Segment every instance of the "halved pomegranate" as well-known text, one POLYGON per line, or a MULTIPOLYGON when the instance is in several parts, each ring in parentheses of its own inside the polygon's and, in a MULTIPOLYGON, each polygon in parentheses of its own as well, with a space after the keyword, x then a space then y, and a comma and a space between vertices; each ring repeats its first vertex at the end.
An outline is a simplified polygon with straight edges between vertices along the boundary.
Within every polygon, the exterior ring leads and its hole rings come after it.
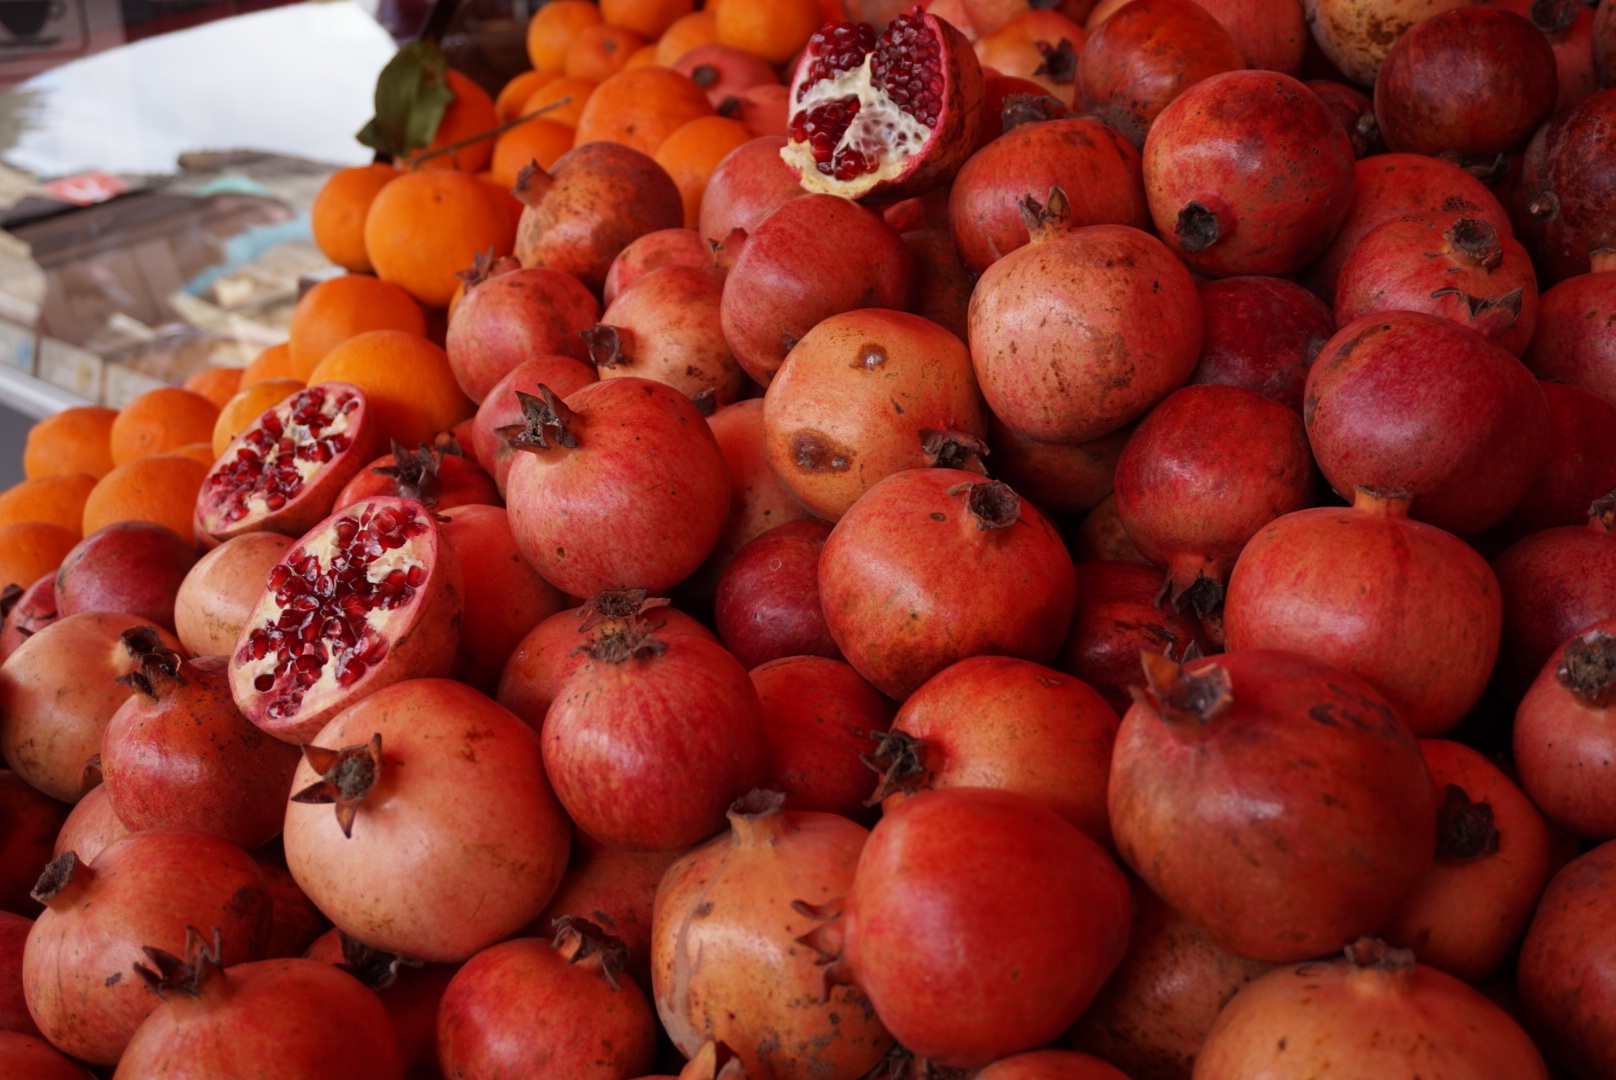
POLYGON ((284 741, 305 744, 340 710, 389 684, 405 679, 448 675, 457 650, 463 593, 460 566, 451 546, 443 542, 433 514, 413 500, 380 496, 356 504, 316 525, 270 572, 267 588, 250 614, 231 660, 230 685, 238 707, 249 720, 284 741))
POLYGON ((298 536, 330 512, 337 494, 376 452, 376 423, 371 419, 364 392, 352 384, 333 382, 302 389, 258 417, 236 436, 205 477, 197 502, 195 518, 198 536, 220 542, 248 532, 267 531, 298 536))
POLYGON ((977 145, 984 92, 982 70, 969 40, 948 22, 917 10, 896 18, 880 35, 869 23, 829 23, 811 37, 790 85, 789 141, 780 153, 806 190, 858 198, 878 196, 887 201, 918 194, 952 177, 977 145))

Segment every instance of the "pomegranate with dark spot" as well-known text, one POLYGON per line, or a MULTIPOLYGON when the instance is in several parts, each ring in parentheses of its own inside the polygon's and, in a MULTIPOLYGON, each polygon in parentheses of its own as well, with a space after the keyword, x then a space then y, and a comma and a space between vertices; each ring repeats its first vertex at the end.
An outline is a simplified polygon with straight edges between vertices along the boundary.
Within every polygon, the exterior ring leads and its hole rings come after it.
POLYGON ((720 310, 723 285, 721 278, 707 269, 680 265, 660 268, 636 279, 633 286, 621 292, 602 315, 598 324, 582 332, 601 379, 636 376, 661 382, 691 396, 708 392, 723 406, 744 397, 752 384, 730 351, 721 329, 720 310))
POLYGON ((1139 660, 1142 650, 1163 653, 1182 660, 1203 654, 1208 648, 1194 614, 1177 612, 1169 606, 1154 603, 1162 588, 1161 572, 1152 566, 1119 561, 1087 561, 1076 564, 1077 602, 1070 628, 1054 666, 1093 687, 1120 715, 1132 703, 1128 688, 1142 685, 1139 660))
POLYGON ((1566 111, 1552 115, 1535 133, 1523 156, 1521 178, 1513 189, 1510 207, 1520 238, 1534 254, 1541 281, 1550 284, 1591 271, 1591 260, 1600 252, 1616 250, 1616 88, 1593 93, 1566 111))

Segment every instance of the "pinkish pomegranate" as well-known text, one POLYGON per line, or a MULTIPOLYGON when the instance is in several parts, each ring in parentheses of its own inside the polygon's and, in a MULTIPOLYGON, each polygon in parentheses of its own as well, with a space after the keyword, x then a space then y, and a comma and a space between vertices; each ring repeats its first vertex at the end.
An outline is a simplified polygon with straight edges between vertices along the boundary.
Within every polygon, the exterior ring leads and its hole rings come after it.
POLYGON ((1188 0, 1135 0, 1093 29, 1082 49, 1078 71, 1078 92, 1082 106, 1128 139, 1136 147, 1143 147, 1148 130, 1166 107, 1192 85, 1214 75, 1246 68, 1246 59, 1232 37, 1206 9, 1188 0))
POLYGON ((790 84, 789 142, 780 152, 806 190, 854 198, 878 198, 886 202, 919 193, 950 180, 977 145, 983 97, 982 68, 968 40, 952 24, 934 15, 916 11, 898 16, 879 34, 869 23, 829 23, 810 38, 790 84))
POLYGON ((742 49, 715 42, 693 48, 677 58, 670 67, 690 77, 707 95, 712 105, 717 108, 727 99, 755 86, 780 83, 774 68, 765 60, 742 49))
POLYGON ((582 332, 601 379, 631 376, 662 382, 688 395, 711 393, 719 404, 729 404, 746 395, 752 384, 730 351, 719 322, 723 282, 709 270, 686 266, 668 266, 639 277, 633 286, 618 295, 596 326, 582 332))
POLYGON ((1518 707, 1512 731, 1514 755, 1521 785, 1551 822, 1583 839, 1600 841, 1616 838, 1616 800, 1612 781, 1616 750, 1616 619, 1606 617, 1576 635, 1553 652, 1518 707))
POLYGON ((1146 649, 1183 659, 1206 652, 1206 643, 1193 613, 1181 613, 1154 602, 1163 587, 1161 572, 1152 566, 1112 561, 1089 561, 1076 564, 1077 602, 1070 627, 1055 666, 1091 686, 1120 714, 1132 703, 1128 688, 1142 685, 1139 657, 1146 649))
POLYGON ((939 325, 963 341, 968 335, 968 306, 977 278, 961 257, 950 233, 946 226, 902 233, 902 240, 913 258, 916 270, 915 285, 916 295, 915 314, 939 325))
POLYGON ((1542 898, 1522 948, 1516 974, 1526 1025, 1559 1064, 1578 1080, 1609 1076, 1616 1067, 1616 1044, 1607 1022, 1616 1003, 1610 976, 1616 959, 1616 844, 1606 843, 1581 856, 1556 874, 1542 898))
POLYGON ((344 968, 375 994, 385 1008, 403 1058, 406 1079, 437 1080, 443 1076, 438 1066, 436 1016, 443 994, 459 967, 453 964, 427 964, 367 946, 333 929, 310 947, 304 958, 344 968))
POLYGON ((1164 241, 1192 268, 1212 278, 1252 274, 1281 275, 1299 270, 1323 253, 1351 206, 1355 160, 1350 142, 1319 98, 1294 78, 1276 73, 1231 71, 1197 82, 1165 109, 1152 126, 1143 151, 1143 176, 1152 217, 1164 241))
POLYGON ((876 485, 837 523, 820 557, 819 581, 823 611, 833 639, 856 671, 887 695, 901 701, 937 672, 972 655, 1007 655, 1046 663, 1056 655, 1075 602, 1072 563, 1058 534, 1042 513, 1015 494, 1006 484, 956 469, 938 468, 897 472, 876 485))
POLYGON ((20 1032, 0 1031, 0 1068, 4 1068, 8 1075, 25 1076, 32 1080, 93 1080, 94 1075, 81 1065, 56 1050, 45 1040, 20 1032))
POLYGON ((841 654, 829 632, 820 604, 818 570, 821 552, 833 526, 822 520, 808 519, 785 523, 757 537, 739 551, 719 580, 713 621, 724 644, 747 670, 782 657, 810 655, 840 660, 841 654))
POLYGON ((624 969, 639 985, 651 986, 651 945, 654 902, 658 885, 668 868, 685 853, 683 848, 665 852, 627 852, 605 847, 584 834, 575 832, 570 864, 548 908, 523 932, 522 937, 547 937, 553 934, 558 923, 573 911, 619 939, 626 949, 624 969))
MULTIPOLYGON (((524 268, 545 268, 573 275, 593 292, 600 291, 611 263, 628 244, 647 233, 684 225, 683 203, 678 189, 665 170, 646 154, 624 144, 600 141, 574 148, 555 162, 548 171, 535 168, 520 175, 513 193, 524 205, 516 237, 516 254, 524 268)), ((565 348, 542 346, 537 352, 569 352, 565 348)), ((512 363, 525 359, 527 355, 517 355, 512 363)))
POLYGON ((195 547, 164 526, 148 521, 127 521, 109 525, 83 539, 63 558, 55 583, 58 616, 64 617, 87 612, 122 612, 170 629, 174 623, 176 593, 198 557, 195 547))
POLYGON ((265 734, 241 715, 230 695, 228 659, 216 655, 186 661, 164 647, 154 631, 144 627, 124 632, 124 640, 138 656, 138 668, 125 678, 134 692, 112 717, 103 736, 100 764, 109 798, 120 820, 134 832, 163 825, 186 828, 219 837, 246 849, 267 843, 280 833, 299 755, 295 748, 265 734))
POLYGON ((76 852, 82 862, 93 862, 102 850, 130 834, 130 830, 118 819, 113 809, 104 784, 98 784, 74 805, 56 838, 50 857, 55 858, 68 851, 76 852))
POLYGON ((26 1007, 22 974, 24 946, 33 924, 33 919, 5 910, 0 910, 0 1033, 19 1033, 39 1039, 40 1033, 26 1007))
POLYGON ((391 453, 373 460, 349 482, 336 499, 333 512, 343 511, 363 500, 378 496, 397 497, 414 501, 431 510, 442 512, 452 507, 471 504, 500 505, 501 497, 493 478, 473 461, 459 454, 420 444, 413 452, 394 440, 391 453))
POLYGON ((233 650, 250 613, 262 594, 269 573, 296 541, 278 533, 261 532, 246 534, 226 542, 204 555, 185 577, 176 596, 174 618, 177 635, 185 650, 194 656, 227 655, 233 650))
POLYGON ((1549 408, 1551 425, 1549 458, 1523 498, 1511 513, 1482 538, 1471 538, 1481 550, 1491 554, 1537 531, 1586 522, 1588 506, 1601 496, 1616 489, 1616 404, 1584 389, 1544 379, 1539 381, 1549 408))
POLYGON ((1523 158, 1521 179, 1512 191, 1511 210, 1517 232, 1536 260, 1541 282, 1552 284, 1589 271, 1594 253, 1616 249, 1616 130, 1616 88, 1593 93, 1569 109, 1551 116, 1532 138, 1523 158))
POLYGON ((52 571, 23 589, 15 585, 8 585, 5 592, 0 594, 0 609, 4 614, 0 632, 0 662, 4 661, 22 642, 60 617, 55 594, 56 573, 52 571))
POLYGON ((589 364, 569 356, 552 355, 534 357, 524 361, 503 378, 485 397, 474 419, 473 442, 478 460, 493 478, 502 498, 505 494, 510 466, 516 452, 498 433, 499 429, 521 423, 522 411, 516 390, 534 390, 540 385, 547 385, 563 398, 598 379, 598 372, 589 364))
POLYGON ((1312 505, 1315 473, 1302 419, 1294 409, 1241 386, 1201 385, 1175 390, 1142 420, 1119 457, 1115 481, 1117 513, 1139 552, 1168 571, 1163 597, 1179 611, 1188 605, 1203 618, 1220 608, 1228 577, 1247 542, 1272 520, 1312 505))
POLYGON ((1028 213, 1033 242, 987 268, 973 296, 970 321, 970 351, 979 386, 992 412, 1003 422, 1036 441, 1073 444, 1096 440, 1142 415, 1189 377, 1201 347, 1200 302, 1188 271, 1158 239, 1128 226, 1100 225, 1068 230, 1065 193, 1054 187, 1047 208, 1029 200, 1028 213))
POLYGON ((471 275, 450 319, 446 339, 446 351, 458 384, 474 402, 481 403, 496 384, 517 366, 535 356, 560 354, 586 361, 588 354, 577 334, 596 323, 602 310, 590 288, 571 273, 541 265, 499 273, 471 275))
POLYGON ((657 382, 629 376, 588 384, 564 401, 542 384, 539 398, 520 393, 526 423, 501 432, 522 453, 512 464, 507 483, 511 527, 521 554, 545 579, 571 596, 588 596, 605 589, 644 588, 659 592, 687 578, 702 564, 719 539, 728 513, 730 486, 722 453, 697 408, 686 395, 657 382))
POLYGON ((817 323, 832 315, 861 308, 906 309, 910 306, 913 260, 898 234, 873 212, 838 196, 815 194, 792 199, 775 208, 745 239, 726 279, 721 308, 722 329, 733 354, 751 378, 766 386, 788 353, 817 323), (847 259, 850 251, 859 251, 859 259, 847 259))
POLYGON ((1540 378, 1559 381, 1588 390, 1616 406, 1616 344, 1603 328, 1616 323, 1616 252, 1600 252, 1592 256, 1592 272, 1568 278, 1541 295, 1537 332, 1523 359, 1540 378))
POLYGON ((1278 71, 1293 76, 1299 75, 1309 37, 1300 0, 1205 0, 1202 6, 1218 20, 1240 49, 1251 69, 1278 71))
POLYGON ((231 656, 230 688, 246 718, 283 741, 308 743, 334 715, 364 697, 400 680, 447 674, 454 662, 465 591, 458 561, 430 511, 410 499, 378 497, 354 504, 317 525, 270 571, 266 588, 249 616, 231 656))
POLYGON ((378 423, 371 413, 364 392, 353 384, 337 382, 302 389, 256 418, 234 438, 204 478, 195 513, 196 535, 208 545, 253 532, 268 531, 296 537, 331 513, 339 493, 380 448, 378 423))
POLYGON ((1316 78, 1305 83, 1320 99, 1346 133, 1352 145, 1355 158, 1360 159, 1386 151, 1380 135, 1371 99, 1354 88, 1342 83, 1316 78))
POLYGON ((875 779, 860 757, 875 747, 875 737, 890 727, 894 706, 844 662, 817 656, 787 656, 761 664, 749 673, 762 705, 764 733, 769 755, 762 786, 784 795, 786 809, 821 811, 867 823, 874 817, 868 807, 875 779))
MULTIPOLYGON (((53 844, 69 814, 69 807, 34 788, 15 772, 0 769, 0 820, 5 823, 0 832, 0 912, 12 913, 32 919, 41 909, 29 894, 43 869, 53 856, 53 844)), ((0 1031, 9 1029, 0 1020, 0 1031)))
POLYGON ((648 233, 629 244, 613 261, 608 271, 602 290, 602 302, 609 307, 620 293, 632 285, 642 276, 667 266, 688 266, 707 270, 721 278, 721 273, 715 265, 711 247, 694 228, 671 228, 648 233))
MULTIPOLYGON (((1087 33, 1082 26, 1059 11, 1035 9, 1024 11, 998 30, 977 40, 973 47, 984 70, 985 82, 991 80, 990 72, 997 72, 1001 78, 1016 78, 1033 83, 1039 95, 1048 97, 1064 106, 1072 106, 1076 88, 1078 55, 1087 41, 1087 33)), ((988 100, 984 112, 984 120, 1002 103, 1002 94, 999 101, 988 100)))
MULTIPOLYGON (((103 731, 112 716, 132 692, 116 679, 138 668, 138 660, 120 639, 123 631, 145 624, 136 616, 107 612, 87 612, 61 619, 26 640, 0 667, 0 746, 7 764, 23 780, 56 800, 75 803, 98 781, 85 771, 87 762, 100 751, 103 731)), ((165 630, 154 628, 165 646, 178 650, 179 642, 165 630)))
POLYGON ((781 157, 780 150, 788 143, 783 133, 755 138, 732 151, 722 159, 712 173, 703 194, 697 231, 703 242, 720 242, 738 228, 750 234, 775 209, 791 199, 806 194, 795 174, 781 157))
POLYGON ((1462 536, 1496 525, 1521 500, 1548 456, 1549 412, 1542 391, 1530 372, 1503 348, 1450 320, 1418 312, 1380 312, 1343 325, 1322 349, 1308 376, 1303 414, 1316 462, 1335 491, 1345 498, 1362 485, 1403 492, 1413 498, 1411 513, 1417 518, 1462 536))
POLYGON ((293 782, 284 840, 288 866, 301 889, 345 933, 377 948, 433 962, 458 962, 522 929, 541 911, 557 887, 566 864, 570 832, 542 768, 538 736, 510 712, 462 684, 440 679, 417 679, 390 685, 337 715, 306 748, 293 782), (478 899, 472 908, 462 902, 468 893, 478 899))
POLYGON ((1336 322, 1328 307, 1300 286, 1282 279, 1256 276, 1239 276, 1200 284, 1204 332, 1200 359, 1188 382, 1192 384, 1221 384, 1243 387, 1301 411, 1306 375, 1320 349, 1335 332, 1336 322))
POLYGON ((1134 427, 1128 426, 1086 443, 1068 444, 1040 443, 1005 425, 990 413, 988 442, 992 449, 993 472, 1045 512, 1061 516, 1088 512, 1111 493, 1117 460, 1134 427))
POLYGON ((1303 0, 1307 23, 1326 61, 1355 83, 1367 87, 1374 85, 1378 70, 1393 45, 1413 25, 1437 13, 1474 4, 1477 0, 1303 0))
POLYGON ((1486 0, 1488 6, 1511 12, 1531 22, 1548 40, 1555 56, 1558 91, 1552 111, 1568 108, 1600 88, 1593 55, 1593 31, 1595 18, 1593 6, 1574 0, 1486 0))
POLYGON ((714 108, 717 115, 739 121, 754 138, 765 136, 784 139, 789 136, 790 91, 787 87, 775 84, 760 84, 726 97, 714 108))

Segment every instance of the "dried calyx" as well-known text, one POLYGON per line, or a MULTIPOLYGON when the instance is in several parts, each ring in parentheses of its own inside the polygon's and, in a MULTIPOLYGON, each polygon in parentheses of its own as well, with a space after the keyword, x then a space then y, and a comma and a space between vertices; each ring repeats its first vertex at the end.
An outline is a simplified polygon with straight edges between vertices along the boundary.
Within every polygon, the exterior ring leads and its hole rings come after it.
POLYGON ((597 958, 603 975, 613 991, 619 988, 617 976, 625 967, 628 957, 628 948, 621 939, 608 933, 597 925, 585 919, 563 914, 552 922, 556 932, 552 945, 565 956, 569 964, 576 964, 591 958, 597 958))
POLYGON ((1411 970, 1416 963, 1413 951, 1393 947, 1378 938, 1362 937, 1345 948, 1345 957, 1355 969, 1372 969, 1388 972, 1411 970))
POLYGON ((944 493, 951 496, 964 493, 967 509, 974 517, 978 531, 998 530, 1011 527, 1021 519, 1021 498, 1004 482, 990 480, 981 482, 967 482, 951 486, 944 493))
POLYGON ((1185 252, 1193 254, 1206 250, 1220 239, 1221 231, 1216 214, 1199 202, 1191 201, 1180 211, 1175 224, 1174 233, 1180 240, 1180 245, 1185 252))
POLYGON ((1174 611, 1181 613, 1188 607, 1198 618, 1205 619, 1211 617, 1222 609, 1227 588, 1222 581, 1199 574, 1189 586, 1180 588, 1171 573, 1167 576, 1155 599, 1155 606, 1159 609, 1168 602, 1174 611))
POLYGON ((401 969, 425 967, 424 961, 373 948, 338 930, 343 959, 339 966, 347 970, 373 991, 381 991, 389 988, 397 982, 401 969))
POLYGON ((1436 858, 1438 862, 1451 865, 1464 864, 1489 855, 1496 854, 1500 846, 1500 837, 1490 802, 1472 802, 1466 791, 1458 785, 1447 784, 1443 804, 1439 807, 1436 858))
POLYGON ((1459 218, 1442 235, 1454 249, 1472 262, 1490 271, 1501 265, 1504 257, 1503 245, 1494 226, 1484 219, 1470 218, 1459 218))
POLYGON ((1078 57, 1077 52, 1070 40, 1063 36, 1055 46, 1044 40, 1036 40, 1032 43, 1042 57, 1041 62, 1033 72, 1033 76, 1047 78, 1058 85, 1073 83, 1077 75, 1078 57))
POLYGON ((392 479, 396 482, 399 495, 419 502, 429 508, 436 506, 442 488, 440 474, 442 452, 422 443, 413 453, 394 439, 391 444, 395 464, 376 467, 371 470, 374 474, 392 479))
POLYGON ((380 733, 375 733, 368 743, 352 745, 335 750, 308 745, 302 747, 307 762, 323 779, 290 796, 293 802, 309 804, 334 804, 338 823, 346 838, 351 836, 357 809, 380 777, 382 765, 380 733))
POLYGON ((576 449, 580 444, 573 428, 578 417, 547 385, 539 384, 537 396, 515 391, 523 418, 523 423, 501 427, 495 430, 513 449, 538 452, 557 447, 576 449))
POLYGON ((1045 201, 1041 203, 1030 193, 1024 196, 1018 204, 1018 210, 1031 238, 1036 241, 1054 237, 1066 232, 1070 217, 1070 199, 1062 187, 1057 185, 1050 188, 1045 201))
POLYGON ((1053 96, 1029 94, 1010 94, 1002 97, 1000 116, 1002 131, 1007 132, 1024 124, 1063 119, 1069 115, 1069 110, 1065 104, 1053 96))
POLYGON ((732 803, 727 812, 729 817, 755 818, 779 813, 784 809, 785 793, 762 788, 757 788, 738 798, 732 803))
POLYGON ((670 599, 648 597, 648 589, 614 589, 604 590, 589 598, 578 610, 580 624, 579 633, 587 633, 606 621, 631 619, 670 604, 670 599))
POLYGON ((616 327, 606 324, 597 324, 596 326, 578 332, 588 347, 590 361, 598 368, 613 368, 627 365, 629 361, 622 351, 621 335, 616 327))
POLYGON ((864 801, 864 805, 874 807, 893 794, 914 791, 917 785, 912 780, 925 774, 926 742, 895 729, 890 731, 870 734, 877 743, 874 751, 860 755, 860 762, 878 774, 880 779, 873 794, 864 801))
POLYGON ((948 468, 973 472, 986 476, 987 471, 982 459, 990 452, 985 442, 969 433, 952 429, 923 429, 920 433, 922 450, 931 467, 948 468))
POLYGON ((23 587, 15 583, 9 583, 0 590, 0 619, 8 617, 25 591, 23 587))
POLYGON ((484 252, 477 252, 474 256, 473 267, 456 272, 455 276, 463 282, 467 293, 484 282, 503 273, 520 269, 520 261, 511 256, 496 257, 493 247, 484 252))
POLYGON ((1607 532, 1616 532, 1616 492, 1612 492, 1594 501, 1591 505, 1589 511, 1590 522, 1607 532))
POLYGON ((164 644, 156 629, 150 626, 140 626, 124 630, 119 638, 137 664, 136 669, 115 680, 146 696, 154 699, 174 684, 184 685, 186 681, 181 674, 182 657, 164 644))
POLYGON ((1616 636, 1596 629, 1573 639, 1565 647, 1555 673, 1558 683, 1582 701, 1596 708, 1606 708, 1616 704, 1616 636))
POLYGON ((58 898, 81 873, 89 868, 79 858, 75 851, 67 850, 54 858, 44 869, 30 893, 31 898, 40 904, 47 904, 52 900, 58 898))
POLYGON ((631 659, 646 659, 663 654, 667 648, 667 642, 653 634, 663 623, 652 623, 635 615, 601 624, 586 643, 573 651, 575 655, 581 653, 596 661, 613 664, 622 664, 631 659))
POLYGON ((1233 705, 1232 688, 1227 672, 1220 666, 1212 664, 1192 673, 1168 657, 1151 651, 1141 651, 1141 661, 1146 681, 1146 687, 1130 686, 1129 691, 1134 700, 1165 722, 1197 726, 1209 723, 1228 710, 1233 705))
POLYGON ((196 927, 187 925, 186 930, 185 954, 183 958, 150 946, 141 948, 149 964, 135 963, 133 970, 166 1002, 176 995, 195 997, 200 995, 207 980, 223 969, 221 933, 218 927, 213 928, 210 946, 196 927))

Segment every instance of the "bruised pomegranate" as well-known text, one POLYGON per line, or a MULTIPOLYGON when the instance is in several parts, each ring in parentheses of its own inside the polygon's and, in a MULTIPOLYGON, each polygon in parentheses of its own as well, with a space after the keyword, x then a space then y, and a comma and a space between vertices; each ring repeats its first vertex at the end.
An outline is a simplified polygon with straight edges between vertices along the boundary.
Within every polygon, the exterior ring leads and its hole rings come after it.
POLYGON ((619 294, 647 274, 667 266, 686 266, 704 269, 716 275, 721 273, 715 265, 711 247, 694 228, 670 228, 646 234, 631 243, 613 260, 602 289, 602 301, 609 307, 619 294))
POLYGON ((1086 513, 1111 494, 1116 464, 1133 429, 1130 425, 1088 442, 1073 444, 1040 443, 1005 425, 990 413, 988 442, 992 449, 993 473, 1047 513, 1062 515, 1086 513))
POLYGON ((1616 324, 1616 251, 1594 253, 1591 272, 1568 278, 1541 295, 1537 332, 1523 359, 1540 378, 1555 380, 1588 390, 1616 406, 1616 340, 1604 328, 1616 324))
POLYGON ((22 642, 60 617, 55 594, 56 574, 53 570, 24 589, 14 585, 7 586, 5 594, 0 594, 0 611, 4 612, 3 626, 0 626, 0 662, 4 661, 22 642))
POLYGON ((108 525, 80 541, 61 562, 55 582, 56 606, 60 618, 88 612, 124 612, 167 629, 174 625, 176 595, 184 579, 197 560, 197 551, 190 543, 162 525, 133 519, 108 525))
POLYGON ((724 240, 735 228, 750 233, 775 209, 789 200, 807 193, 779 153, 788 140, 782 135, 764 135, 743 144, 726 155, 714 169, 703 192, 697 232, 702 241, 708 244, 724 240))
POLYGON ((896 199, 917 194, 952 178, 976 145, 983 97, 982 68, 968 40, 951 23, 917 10, 897 17, 880 34, 869 23, 829 23, 810 38, 790 84, 789 141, 780 153, 806 190, 856 198, 896 199))
POLYGON ((333 382, 302 389, 253 420, 232 440, 204 478, 197 502, 195 516, 197 535, 221 542, 250 532, 269 531, 298 537, 331 512, 339 492, 378 451, 379 430, 362 389, 347 383, 333 382))
POLYGON ((1355 83, 1366 87, 1374 85, 1379 68, 1393 45, 1411 26, 1440 12, 1468 6, 1477 0, 1303 0, 1307 23, 1325 58, 1355 83))
POLYGON ((1316 355, 1337 327, 1329 308, 1302 287, 1283 279, 1254 276, 1238 276, 1200 284, 1199 289, 1203 314, 1204 335, 1199 361, 1189 380, 1191 384, 1221 384, 1245 387, 1301 412, 1305 379, 1316 355))
POLYGON ((819 519, 790 521, 757 537, 739 551, 719 581, 713 620, 723 643, 748 670, 781 657, 810 655, 838 659, 841 655, 827 627, 819 598, 818 569, 821 552, 833 526, 819 519))
POLYGON ((505 494, 511 462, 518 452, 498 434, 500 428, 521 423, 522 412, 517 390, 531 390, 542 384, 550 386, 555 393, 564 398, 599 378, 596 370, 589 364, 568 355, 536 356, 523 361, 490 390, 479 407, 473 422, 473 443, 478 460, 493 478, 501 498, 505 494))
MULTIPOLYGON (((0 912, 13 913, 33 919, 40 907, 29 894, 43 869, 53 856, 53 844, 69 815, 69 807, 34 788, 15 772, 0 769, 0 820, 6 824, 0 831, 0 912)), ((0 1021, 0 1031, 8 1027, 0 1021)), ((5 1009, 0 1005, 0 1019, 5 1009)))
POLYGON ((1516 974, 1526 1025, 1557 1062, 1579 1080, 1593 1080, 1616 1071, 1616 1041, 1608 1022, 1616 1003, 1610 974, 1616 965, 1616 843, 1605 843, 1570 863, 1554 877, 1541 900, 1521 950, 1516 974))
POLYGON ((500 494, 491 476, 474 462, 457 453, 447 453, 442 449, 421 444, 413 452, 394 440, 391 453, 376 459, 354 477, 337 497, 334 509, 339 512, 363 500, 378 496, 394 496, 411 500, 437 512, 468 504, 500 505, 500 494))
POLYGON ((822 811, 865 822, 872 817, 868 807, 874 779, 861 757, 874 746, 873 740, 891 725, 893 705, 843 661, 816 656, 798 656, 774 659, 751 670, 750 676, 760 698, 768 757, 763 784, 766 789, 784 794, 786 809, 822 811))
POLYGON ((640 985, 651 986, 651 946, 654 902, 658 886, 667 869, 685 853, 683 848, 665 852, 625 852, 606 847, 584 834, 575 833, 569 866, 547 908, 521 936, 548 937, 569 913, 577 913, 620 940, 627 951, 623 969, 640 985))
POLYGON ((310 741, 334 715, 365 696, 399 680, 447 674, 454 660, 464 596, 460 567, 430 511, 409 499, 378 497, 354 504, 317 525, 270 571, 267 586, 247 620, 231 657, 230 688, 246 718, 281 740, 301 744, 310 741))
POLYGON ((587 286, 571 273, 543 266, 522 269, 513 267, 502 272, 475 272, 468 277, 463 297, 453 308, 445 340, 449 363, 461 388, 471 400, 480 404, 497 383, 518 365, 535 356, 563 355, 586 361, 588 354, 578 335, 599 320, 601 306, 587 286))
POLYGON ((233 650, 251 610, 260 598, 270 571, 297 541, 277 533, 248 533, 220 545, 202 557, 184 578, 175 599, 175 627, 179 640, 191 655, 227 655, 233 650))
POLYGON ((691 396, 705 392, 714 395, 718 404, 728 404, 743 397, 751 383, 729 350, 719 321, 723 282, 709 270, 688 266, 668 266, 648 273, 618 295, 596 325, 582 333, 601 379, 632 376, 659 381, 691 396))
POLYGON ((1132 703, 1128 687, 1142 685, 1139 658, 1145 649, 1182 658, 1205 651, 1202 633, 1194 613, 1182 613, 1154 602, 1162 590, 1162 576, 1157 568, 1125 562, 1093 561, 1076 564, 1077 602, 1070 627, 1055 666, 1095 689, 1120 715, 1132 703))
POLYGON ((1616 249, 1616 113, 1616 88, 1596 92, 1563 112, 1552 115, 1536 132, 1523 155, 1521 179, 1512 191, 1511 210, 1519 236, 1534 256, 1542 282, 1553 284, 1578 274, 1588 273, 1595 253, 1616 249))
POLYGON ((1616 839, 1616 689, 1616 618, 1604 618, 1576 635, 1552 654, 1517 709, 1512 731, 1513 751, 1521 785, 1550 821, 1582 838, 1597 841, 1616 839))

